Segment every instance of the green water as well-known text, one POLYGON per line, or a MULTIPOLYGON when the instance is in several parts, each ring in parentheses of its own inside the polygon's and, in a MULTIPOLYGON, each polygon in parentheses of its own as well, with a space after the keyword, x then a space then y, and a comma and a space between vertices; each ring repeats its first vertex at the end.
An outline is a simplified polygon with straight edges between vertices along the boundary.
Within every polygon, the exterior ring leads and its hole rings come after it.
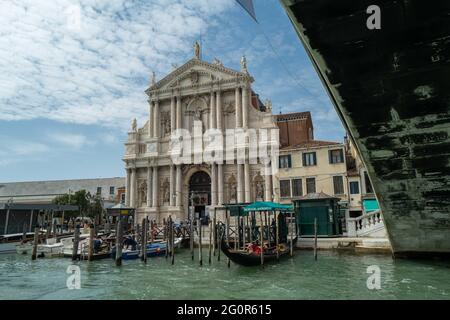
POLYGON ((109 259, 91 262, 74 262, 81 268, 81 289, 69 290, 66 285, 67 275, 66 270, 73 261, 65 258, 43 259, 31 261, 30 257, 12 254, 0 256, 0 299, 381 299, 450 299, 450 266, 448 262, 392 260, 389 255, 359 255, 329 251, 319 251, 318 262, 314 261, 311 251, 299 251, 293 259, 287 259, 278 264, 268 265, 263 269, 256 267, 244 267, 233 264, 228 269, 223 254, 219 263, 215 256, 212 265, 208 264, 208 251, 204 249, 204 265, 200 267, 197 259, 192 263, 189 250, 182 249, 176 254, 174 267, 165 257, 149 258, 147 265, 138 260, 124 262, 122 267, 115 267, 113 261, 109 259), (369 265, 379 265, 381 272, 381 290, 368 290, 366 283, 368 276, 366 270, 369 265))

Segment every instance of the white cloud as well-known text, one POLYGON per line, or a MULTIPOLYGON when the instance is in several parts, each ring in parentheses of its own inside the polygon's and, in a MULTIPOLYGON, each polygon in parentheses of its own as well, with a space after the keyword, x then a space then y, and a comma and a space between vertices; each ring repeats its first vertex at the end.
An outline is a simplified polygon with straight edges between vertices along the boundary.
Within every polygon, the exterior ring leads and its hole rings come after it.
POLYGON ((88 139, 85 135, 79 134, 65 133, 57 132, 59 133, 54 133, 48 134, 48 138, 52 141, 62 145, 62 146, 77 150, 88 144, 93 144, 96 142, 88 140, 88 139))
POLYGON ((5 166, 14 163, 22 161, 27 160, 31 157, 36 160, 52 151, 46 144, 38 142, 27 141, 19 139, 12 139, 8 137, 4 136, 0 136, 0 166, 5 166))
POLYGON ((45 1, 22 0, 0 2, 0 77, 0 120, 25 120, 43 118, 65 122, 85 124, 99 124, 124 130, 128 127, 131 118, 145 119, 147 110, 145 89, 152 68, 159 76, 169 71, 171 62, 179 61, 181 57, 187 58, 192 49, 192 41, 216 23, 217 16, 234 5, 233 0, 216 1, 200 0, 185 0, 135 1, 119 0, 115 1, 81 0, 77 2, 66 0, 45 1), (76 7, 80 3, 80 30, 77 30, 76 7))

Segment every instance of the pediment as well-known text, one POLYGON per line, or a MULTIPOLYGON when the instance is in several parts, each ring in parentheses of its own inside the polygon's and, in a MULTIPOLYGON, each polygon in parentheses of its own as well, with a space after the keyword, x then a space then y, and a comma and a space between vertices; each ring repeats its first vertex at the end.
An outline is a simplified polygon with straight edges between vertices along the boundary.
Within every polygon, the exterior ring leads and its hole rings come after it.
POLYGON ((194 58, 193 58, 150 87, 146 92, 149 93, 152 91, 158 90, 171 89, 177 87, 183 87, 201 85, 207 84, 219 80, 227 80, 239 78, 247 78, 251 76, 246 73, 238 71, 225 67, 221 64, 215 63, 211 63, 194 58))

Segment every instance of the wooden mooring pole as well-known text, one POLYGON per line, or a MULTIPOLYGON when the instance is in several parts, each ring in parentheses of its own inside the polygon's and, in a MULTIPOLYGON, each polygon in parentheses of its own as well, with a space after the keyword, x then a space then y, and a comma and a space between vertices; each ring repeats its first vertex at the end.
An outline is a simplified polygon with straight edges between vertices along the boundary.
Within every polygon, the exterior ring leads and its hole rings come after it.
POLYGON ((279 260, 279 223, 278 221, 279 213, 277 210, 274 214, 275 218, 275 225, 276 231, 275 229, 275 234, 276 240, 275 238, 276 250, 277 260, 279 260))
POLYGON ((315 218, 314 221, 314 258, 317 262, 317 218, 315 218))
POLYGON ((293 214, 291 210, 290 217, 290 231, 291 229, 290 236, 290 257, 294 256, 293 255, 293 238, 294 234, 293 231, 293 227, 295 228, 295 224, 293 225, 293 214))
POLYGON ((78 251, 80 235, 80 227, 78 226, 76 226, 74 232, 74 237, 72 255, 72 259, 73 261, 78 259, 78 251))
POLYGON ((88 261, 93 261, 94 251, 94 244, 95 230, 91 224, 90 230, 89 241, 89 246, 88 261))
POLYGON ((37 227, 35 227, 34 232, 34 240, 32 252, 32 260, 36 260, 37 254, 37 248, 39 240, 39 228, 37 227))
POLYGON ((193 213, 194 215, 193 211, 191 214, 190 227, 190 244, 191 258, 193 262, 194 260, 194 229, 193 222, 194 224, 193 213))
POLYGON ((142 262, 147 263, 147 254, 146 250, 147 246, 147 234, 148 222, 146 218, 143 218, 142 222, 141 239, 141 261, 144 261, 142 262))
POLYGON ((175 257, 175 243, 174 245, 175 236, 174 223, 172 219, 170 219, 171 233, 171 245, 172 249, 171 254, 171 264, 174 265, 175 257))
POLYGON ((212 225, 212 221, 208 221, 209 231, 209 252, 208 261, 210 265, 211 263, 212 247, 212 233, 213 229, 212 225))
POLYGON ((197 220, 198 230, 198 238, 199 256, 199 265, 202 266, 202 226, 200 218, 197 220))
POLYGON ((120 216, 117 222, 116 237, 116 253, 115 262, 116 266, 121 266, 122 264, 122 245, 123 243, 122 222, 120 218, 120 216))
POLYGON ((264 234, 263 236, 264 230, 264 225, 262 213, 260 211, 260 228, 261 226, 260 233, 260 261, 262 268, 264 265, 264 252, 263 254, 264 248, 264 234))

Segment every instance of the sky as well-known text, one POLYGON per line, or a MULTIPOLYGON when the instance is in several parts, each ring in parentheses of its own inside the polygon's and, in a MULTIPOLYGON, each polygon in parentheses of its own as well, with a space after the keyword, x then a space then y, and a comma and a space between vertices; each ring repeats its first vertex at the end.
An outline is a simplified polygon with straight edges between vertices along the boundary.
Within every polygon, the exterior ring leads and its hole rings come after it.
POLYGON ((1 0, 0 5, 0 141, 0 182, 114 177, 124 175, 123 154, 127 131, 135 117, 141 127, 147 119, 148 103, 144 91, 148 87, 152 71, 160 79, 193 57, 193 44, 197 39, 202 43, 202 60, 211 61, 216 57, 227 67, 239 70, 241 56, 246 55, 249 73, 254 77, 253 87, 263 102, 267 97, 273 101, 273 113, 311 111, 315 130, 315 139, 341 141, 345 133, 340 121, 287 16, 278 0, 254 0, 258 24, 233 0, 60 0, 46 1, 24 0, 1 0))

